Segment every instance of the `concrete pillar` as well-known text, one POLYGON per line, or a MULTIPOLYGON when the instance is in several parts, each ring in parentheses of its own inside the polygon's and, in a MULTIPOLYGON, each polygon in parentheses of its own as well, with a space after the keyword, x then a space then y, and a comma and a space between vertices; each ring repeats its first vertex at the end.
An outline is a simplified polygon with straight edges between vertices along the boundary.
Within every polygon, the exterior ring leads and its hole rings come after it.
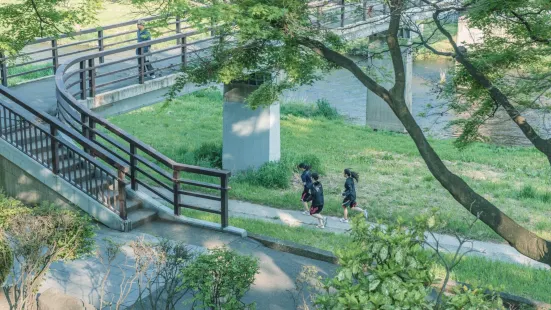
MULTIPOLYGON (((386 102, 368 89, 367 91, 366 108, 366 124, 370 127, 377 130, 384 130, 398 132, 405 132, 405 129, 386 102)), ((411 50, 403 50, 406 79, 405 96, 406 103, 410 111, 412 111, 412 90, 411 92, 413 61, 411 50)), ((382 59, 373 59, 373 65, 388 70, 390 74, 381 84, 388 89, 394 85, 394 74, 390 55, 386 54, 382 59)))
POLYGON ((245 170, 251 168, 257 168, 267 162, 280 160, 280 104, 276 103, 268 107, 260 107, 254 110, 244 103, 247 96, 259 87, 259 85, 253 85, 246 81, 240 81, 225 85, 224 86, 223 127, 223 168, 233 172, 245 170))
POLYGON ((474 28, 469 28, 468 19, 464 16, 460 16, 458 22, 457 42, 458 46, 465 46, 479 43, 483 43, 483 39, 484 35, 480 29, 474 28))

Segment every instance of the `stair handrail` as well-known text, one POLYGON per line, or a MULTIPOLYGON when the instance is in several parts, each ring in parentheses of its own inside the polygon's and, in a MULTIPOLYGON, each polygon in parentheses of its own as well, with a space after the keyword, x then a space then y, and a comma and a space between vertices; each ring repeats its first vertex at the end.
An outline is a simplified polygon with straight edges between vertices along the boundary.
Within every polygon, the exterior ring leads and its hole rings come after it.
MULTIPOLYGON (((60 65, 55 75, 56 91, 59 113, 64 122, 69 125, 106 151, 129 165, 130 172, 126 172, 133 190, 138 190, 138 185, 143 186, 169 203, 173 205, 175 215, 181 215, 180 207, 198 210, 221 215, 221 224, 222 228, 228 227, 228 196, 230 172, 226 170, 200 167, 176 162, 155 149, 107 120, 80 103, 74 95, 69 92, 66 81, 75 74, 79 74, 79 83, 87 84, 95 74, 95 70, 104 65, 94 65, 92 60, 119 53, 137 50, 141 51, 148 46, 170 41, 177 42, 171 49, 189 45, 185 38, 202 33, 199 31, 191 31, 115 49, 78 57, 60 65), (181 200, 182 194, 221 202, 220 209, 215 209, 190 205, 181 200), (219 184, 190 180, 180 176, 186 173, 214 177, 219 179, 219 184), (190 186, 219 191, 219 196, 185 190, 184 186, 190 186), (138 174, 145 176, 170 194, 170 198, 158 189, 138 178, 138 174), (139 154, 139 151, 153 159, 151 160, 139 154), (163 169, 160 165, 170 169, 171 173, 163 169), (116 138, 124 141, 127 145, 121 144, 116 138), (102 127, 105 131, 97 130, 97 126, 102 127), (79 69, 71 70, 77 64, 79 69), (153 172, 145 171, 145 167, 153 172)), ((156 52, 146 53, 140 53, 136 56, 125 58, 125 60, 141 59, 156 52)), ((87 98, 89 92, 80 92, 85 94, 82 98, 87 98)), ((194 43, 205 41, 200 39, 194 43)))
MULTIPOLYGON (((0 94, 16 104, 12 104, 4 100, 0 100, 0 105, 15 115, 25 119, 25 122, 46 133, 51 137, 51 147, 48 151, 51 155, 51 171, 57 176, 61 171, 58 148, 57 144, 61 144, 84 159, 89 162, 117 181, 117 185, 119 198, 119 208, 112 211, 118 212, 120 217, 125 220, 127 219, 125 196, 125 188, 128 183, 124 176, 129 170, 129 166, 99 149, 98 149, 94 143, 73 129, 47 113, 36 109, 30 105, 26 103, 14 92, 6 87, 0 85, 0 94), (63 143, 63 138, 59 137, 60 133, 70 138, 77 144, 81 146, 84 150, 80 149, 68 141, 63 143), (45 124, 49 125, 49 130, 39 123, 35 120, 38 119, 45 124), (32 119, 23 113, 23 111, 35 116, 37 119, 32 119), (97 157, 107 163, 110 167, 105 165, 94 157, 97 157), (117 170, 112 172, 111 166, 117 170)), ((7 119, 5 113, 3 114, 4 126, 7 123, 11 124, 11 119, 7 119)), ((110 202, 105 203, 96 199, 105 206, 111 209, 110 202)), ((79 188, 83 191, 88 194, 84 188, 79 188)))

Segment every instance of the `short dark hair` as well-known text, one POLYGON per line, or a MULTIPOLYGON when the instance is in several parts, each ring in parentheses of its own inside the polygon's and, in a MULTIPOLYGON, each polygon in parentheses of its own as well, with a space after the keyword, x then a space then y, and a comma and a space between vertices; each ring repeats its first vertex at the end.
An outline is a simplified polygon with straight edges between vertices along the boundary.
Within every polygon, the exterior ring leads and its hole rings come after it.
POLYGON ((310 166, 308 164, 304 163, 300 163, 298 166, 298 168, 304 169, 306 170, 310 170, 310 166))
POLYGON ((319 178, 319 174, 317 172, 313 172, 311 175, 312 179, 313 179, 317 181, 319 178))

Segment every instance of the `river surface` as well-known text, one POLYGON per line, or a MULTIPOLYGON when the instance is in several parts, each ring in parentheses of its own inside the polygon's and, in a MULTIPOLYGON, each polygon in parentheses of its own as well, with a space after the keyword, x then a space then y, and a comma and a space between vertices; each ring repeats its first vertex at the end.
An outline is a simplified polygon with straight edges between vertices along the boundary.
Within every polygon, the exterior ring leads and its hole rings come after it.
MULTIPOLYGON (((446 77, 447 70, 455 64, 451 61, 442 59, 432 60, 414 60, 413 65, 412 94, 412 106, 413 114, 418 123, 424 130, 427 135, 436 138, 448 138, 457 137, 460 133, 459 128, 449 128, 447 125, 450 120, 466 116, 442 113, 442 108, 438 108, 445 102, 435 90, 435 86, 441 79, 446 77), (420 113, 426 113, 426 116, 420 116, 420 113), (427 109, 428 104, 434 108, 427 109)), ((284 96, 284 102, 314 102, 319 99, 326 99, 342 114, 348 117, 351 122, 361 125, 366 125, 366 108, 367 90, 349 71, 342 69, 333 71, 326 75, 324 79, 316 82, 311 86, 303 86, 292 92, 287 92, 284 96)), ((518 128, 512 122, 503 111, 498 111, 495 117, 479 130, 488 142, 503 145, 531 145, 518 128)), ((528 120, 540 133, 544 137, 551 137, 551 116, 547 114, 548 122, 539 110, 527 110, 522 113, 528 120)))

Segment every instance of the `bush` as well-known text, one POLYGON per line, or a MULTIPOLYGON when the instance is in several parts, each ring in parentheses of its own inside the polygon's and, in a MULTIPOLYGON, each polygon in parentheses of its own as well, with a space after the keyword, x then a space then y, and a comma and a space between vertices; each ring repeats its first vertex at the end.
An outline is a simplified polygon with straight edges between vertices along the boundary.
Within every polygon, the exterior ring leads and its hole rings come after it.
POLYGON ((261 166, 256 173, 256 180, 258 184, 266 188, 285 189, 290 187, 290 183, 292 175, 290 170, 284 163, 278 162, 268 162, 261 166))
POLYGON ((336 109, 337 108, 332 107, 329 102, 325 99, 321 99, 316 101, 317 109, 315 115, 316 116, 324 117, 325 118, 331 120, 337 119, 341 117, 338 113, 336 109))
POLYGON ((313 154, 300 154, 302 155, 297 155, 293 160, 293 165, 292 169, 293 169, 297 172, 299 172, 297 167, 300 163, 304 163, 308 164, 311 168, 311 171, 316 172, 323 174, 325 171, 318 156, 317 156, 313 154))
POLYGON ((17 215, 23 214, 27 214, 31 212, 31 209, 26 206, 20 201, 10 197, 6 196, 4 193, 0 192, 0 229, 5 228, 9 219, 17 215))
POLYGON ((209 163, 209 167, 222 169, 222 145, 217 143, 210 142, 208 143, 203 143, 199 148, 194 151, 194 155, 196 162, 196 164, 200 162, 205 162, 209 163))
POLYGON ((10 272, 13 262, 13 254, 7 242, 4 238, 4 236, 0 234, 0 285, 2 287, 10 272))
POLYGON ((222 248, 212 250, 207 254, 200 255, 194 262, 182 270, 181 275, 183 288, 189 288, 192 290, 193 298, 187 302, 195 304, 198 301, 203 308, 212 309, 244 309, 253 308, 255 304, 245 305, 241 300, 248 291, 253 282, 259 269, 257 260, 247 256, 241 256, 230 250, 222 248))
POLYGON ((347 247, 336 252, 341 266, 336 277, 330 280, 326 288, 326 294, 318 297, 315 303, 325 309, 430 309, 431 305, 427 298, 429 291, 428 286, 433 282, 434 277, 431 271, 433 260, 430 254, 422 248, 420 241, 424 240, 424 231, 413 228, 407 229, 400 224, 391 226, 385 229, 377 225, 372 227, 363 220, 355 219, 353 223, 352 240, 347 247))
POLYGON ((336 109, 331 106, 329 102, 325 99, 318 99, 315 104, 294 103, 282 104, 279 112, 283 115, 291 115, 297 117, 306 118, 310 118, 319 117, 331 120, 335 120, 341 118, 336 109))

